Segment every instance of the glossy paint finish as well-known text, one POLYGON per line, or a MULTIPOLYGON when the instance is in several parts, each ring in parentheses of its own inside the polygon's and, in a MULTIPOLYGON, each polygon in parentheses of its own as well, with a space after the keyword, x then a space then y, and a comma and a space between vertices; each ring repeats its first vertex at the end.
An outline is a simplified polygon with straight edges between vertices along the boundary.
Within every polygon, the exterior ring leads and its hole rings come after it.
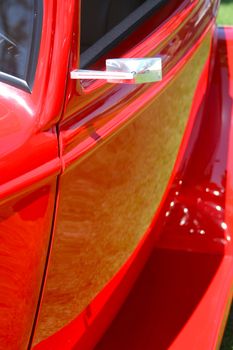
MULTIPOLYGON (((232 104, 233 90, 233 29, 227 28, 217 30, 210 62, 206 64, 198 84, 190 117, 174 170, 174 175, 170 184, 171 190, 160 211, 160 217, 167 212, 167 205, 172 195, 176 198, 173 187, 177 187, 176 175, 182 168, 182 178, 179 177, 179 187, 188 179, 193 185, 191 193, 183 192, 184 205, 191 195, 191 204, 202 195, 203 205, 195 210, 202 217, 202 208, 208 206, 211 215, 211 207, 218 211, 217 206, 221 206, 222 216, 217 217, 207 238, 211 254, 205 241, 200 238, 198 246, 190 231, 189 225, 177 225, 177 218, 173 216, 174 233, 181 246, 174 244, 169 246, 171 222, 156 219, 127 262, 111 281, 78 318, 47 341, 35 348, 41 349, 58 348, 73 348, 78 334, 80 341, 74 348, 79 349, 91 349, 118 306, 123 300, 150 252, 150 257, 135 285, 117 317, 98 345, 96 349, 150 349, 156 347, 156 349, 213 349, 219 346, 233 290, 232 226, 232 194, 233 184, 232 179, 233 159, 232 155, 233 129, 232 119, 233 111, 232 104), (211 135, 215 135, 215 148, 207 147, 205 152, 199 152, 200 166, 213 171, 190 172, 190 166, 195 170, 197 166, 195 156, 191 157, 185 162, 190 153, 199 148, 203 151, 203 130, 206 124, 206 115, 216 117, 219 123, 208 126, 213 129, 211 135), (195 185, 200 178, 211 189, 213 174, 217 174, 215 180, 220 179, 221 187, 212 191, 223 190, 221 197, 210 191, 197 191, 195 185), (209 99, 217 88, 219 108, 213 110, 209 99), (227 225, 228 240, 221 224, 222 219, 227 225), (222 157, 220 162, 216 161, 216 155, 220 152, 222 157), (166 241, 169 249, 158 247, 166 241), (222 174, 227 174, 225 182, 221 182, 222 174), (213 251, 213 240, 219 238, 216 245, 213 251), (196 130, 195 141, 190 136, 196 130), (182 240, 182 236, 189 237, 189 244, 186 238, 182 240), (217 203, 215 197, 221 198, 217 203), (201 112, 202 118, 198 119, 201 112), (204 104, 205 108, 199 108, 204 104)), ((194 235, 200 234, 197 230, 194 235)))
POLYGON ((72 23, 69 19, 73 12, 73 3, 61 1, 44 1, 43 12, 43 28, 38 61, 34 85, 32 93, 25 92, 0 81, 0 237, 0 279, 1 289, 0 336, 0 349, 23 349, 27 348, 32 331, 37 309, 46 262, 53 221, 55 200, 57 195, 57 176, 61 171, 61 162, 59 157, 57 136, 55 124, 61 116, 68 66, 69 51, 72 32, 72 23))
POLYGON ((159 239, 158 245, 165 248, 192 250, 221 253, 232 251, 231 233, 228 229, 228 222, 225 209, 227 197, 226 190, 228 173, 232 168, 228 169, 229 149, 233 105, 232 101, 231 60, 231 33, 223 30, 218 30, 218 36, 214 38, 214 53, 210 63, 213 68, 213 73, 209 78, 208 86, 204 93, 198 87, 193 111, 194 117, 190 139, 185 152, 179 165, 176 169, 176 175, 167 197, 164 208, 165 212, 161 217, 165 228, 159 239))
MULTIPOLYGON (((59 349, 88 349, 93 347, 111 321, 130 289, 153 247, 152 242, 160 238, 161 229, 155 228, 156 223, 160 221, 154 212, 160 213, 162 197, 169 180, 190 111, 194 94, 202 70, 202 96, 196 96, 198 104, 205 93, 213 68, 214 46, 210 60, 214 16, 217 2, 186 1, 166 25, 156 31, 142 44, 130 51, 128 55, 150 55, 161 54, 164 58, 164 80, 159 84, 141 87, 108 85, 93 81, 81 87, 69 82, 64 120, 59 127, 60 146, 64 173, 61 177, 60 204, 58 210, 57 223, 45 291, 35 336, 35 344, 44 339, 51 336, 37 345, 35 349, 49 349, 55 346, 59 349), (155 43, 160 37, 160 47, 151 49, 152 36, 155 43), (190 28, 196 28, 195 35, 190 36, 190 28), (176 40, 174 46, 174 32, 176 40)), ((176 171, 182 164, 186 142, 189 138, 199 105, 194 104, 176 165, 176 171)), ((175 177, 175 170, 170 180, 170 186, 175 177)), ((202 251, 202 240, 198 245, 202 251)), ((165 245, 162 240, 156 244, 165 245)))
MULTIPOLYGON (((175 171, 177 172, 160 215, 161 220, 157 220, 154 230, 159 231, 159 236, 154 245, 154 249, 145 267, 120 312, 96 348, 100 350, 109 349, 150 349, 154 348, 159 349, 215 349, 219 347, 231 301, 233 290, 232 217, 232 173, 233 167, 232 156, 233 126, 232 122, 233 110, 232 98, 233 94, 233 28, 224 28, 216 30, 214 53, 212 58, 213 72, 210 77, 205 95, 198 87, 192 112, 196 114, 190 127, 187 144, 183 143, 181 150, 182 161, 177 164, 175 171), (194 222, 194 232, 190 232, 190 219, 197 220, 202 227, 197 227, 194 222), (206 126, 206 120, 211 117, 216 123, 206 126), (195 155, 196 149, 203 150, 198 153, 198 164, 195 155), (189 181, 189 192, 186 191, 185 181, 189 181), (202 182, 210 191, 203 190, 202 182), (207 142, 203 145, 203 133, 207 142), (168 211, 167 205, 172 203, 169 207, 170 213, 166 215, 168 211), (173 217, 172 210, 177 212, 173 217), (188 221, 183 219, 184 213, 188 221), (203 201, 200 206, 200 196, 203 201), (201 228, 206 233, 200 233, 201 228), (213 100, 213 93, 217 94, 213 100), (176 199, 182 197, 182 201, 176 199), (196 217, 191 216, 195 213, 196 217)), ((199 84, 203 85, 207 71, 205 70, 199 84)))
POLYGON ((230 294, 225 291, 229 291, 230 279, 232 282, 232 257, 223 257, 213 254, 191 253, 183 251, 154 249, 152 254, 130 294, 113 323, 95 349, 101 350, 112 349, 144 349, 148 350, 155 349, 161 350, 170 349, 182 350, 189 349, 211 350, 216 348, 216 337, 219 333, 219 309, 223 307, 222 301, 229 300, 230 294))
POLYGON ((41 42, 35 81, 33 90, 31 94, 1 82, 0 83, 0 136, 0 152, 1 166, 0 189, 1 197, 5 197, 19 190, 27 187, 33 177, 34 183, 41 179, 45 178, 50 174, 55 174, 61 169, 61 165, 58 155, 57 133, 54 126, 61 114, 67 75, 69 52, 72 30, 72 23, 68 20, 72 14, 73 8, 71 2, 69 5, 62 2, 51 1, 44 4, 43 25, 41 42), (67 19, 64 24, 64 14, 67 19), (55 27, 60 29, 55 31, 55 27), (60 66, 65 68, 60 70, 60 66), (66 38, 61 41, 60 38, 66 38), (62 21, 63 25, 59 25, 62 21), (30 177, 26 175, 30 173, 30 177))
POLYGON ((0 292, 1 305, 0 312, 0 344, 1 349, 25 349, 28 345, 36 312, 37 305, 46 258, 53 216, 54 204, 56 189, 56 183, 53 179, 28 192, 6 202, 0 204, 0 292))
MULTIPOLYGON (((192 49, 193 44, 197 42, 210 27, 216 11, 216 2, 191 1, 184 1, 171 17, 165 25, 158 28, 154 27, 154 23, 150 24, 150 31, 145 38, 141 38, 141 42, 137 42, 136 46, 131 47, 131 42, 132 38, 129 38, 128 47, 132 48, 124 54, 124 57, 162 56, 163 78, 162 83, 147 85, 120 86, 98 81, 83 81, 81 85, 71 80, 68 82, 66 108, 64 114, 65 121, 61 125, 60 130, 61 134, 60 145, 63 154, 64 168, 97 145, 99 138, 104 139, 117 130, 135 116, 138 110, 150 102, 169 82, 174 76, 180 64, 184 65, 189 56, 185 54, 192 49), (193 35, 193 28, 195 28, 195 35, 193 35), (136 99, 135 96, 141 97, 136 99)), ((72 65, 77 65, 77 59, 74 54, 72 65)), ((116 57, 121 57, 121 52, 119 47, 119 52, 115 52, 116 57)))
POLYGON ((55 332, 52 336, 37 345, 37 349, 92 349, 98 342, 97 349, 152 348, 195 349, 213 349, 220 340, 232 294, 233 158, 232 98, 233 94, 233 29, 219 30, 212 41, 213 23, 218 1, 184 1, 171 18, 157 29, 150 19, 145 26, 146 37, 139 35, 132 50, 128 51, 127 40, 114 50, 120 55, 144 56, 161 54, 164 62, 164 81, 160 84, 128 89, 91 81, 84 85, 75 84, 67 78, 71 41, 73 40, 70 68, 77 62, 77 30, 74 36, 72 18, 76 27, 79 1, 59 1, 44 2, 43 33, 34 89, 31 95, 0 82, 0 152, 1 166, 0 189, 0 278, 1 289, 0 346, 5 349, 25 349, 32 340, 46 274, 51 242, 54 239, 41 313, 35 337, 36 342, 55 332), (188 119, 188 124, 177 159, 176 154, 188 119), (56 209, 57 213, 57 230, 51 236, 56 209), (121 310, 111 327, 105 331, 123 303, 121 310), (59 128, 59 146, 56 125, 60 119, 59 128), (190 109, 195 89, 196 93, 191 113, 190 109), (56 177, 63 172, 59 186, 56 177), (189 36, 190 28, 195 30, 195 35, 189 36), (125 332, 130 326, 133 332, 125 332), (140 277, 133 286, 141 270, 140 277), (199 335, 193 340, 194 333, 199 335))

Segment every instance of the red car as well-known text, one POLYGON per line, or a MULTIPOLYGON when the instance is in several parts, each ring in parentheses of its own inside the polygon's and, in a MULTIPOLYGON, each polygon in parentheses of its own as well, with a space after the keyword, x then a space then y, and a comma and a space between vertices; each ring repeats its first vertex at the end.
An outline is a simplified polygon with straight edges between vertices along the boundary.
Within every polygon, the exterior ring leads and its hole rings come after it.
POLYGON ((217 0, 4 0, 0 4, 0 282, 0 349, 80 349, 113 350, 216 349, 220 344, 232 297, 233 283, 233 28, 216 28, 217 0))

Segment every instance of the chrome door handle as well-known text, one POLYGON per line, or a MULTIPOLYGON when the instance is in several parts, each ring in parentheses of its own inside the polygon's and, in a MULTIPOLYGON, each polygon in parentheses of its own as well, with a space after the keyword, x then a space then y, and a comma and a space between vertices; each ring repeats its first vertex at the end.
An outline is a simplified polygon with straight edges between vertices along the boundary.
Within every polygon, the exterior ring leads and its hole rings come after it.
POLYGON ((139 84, 160 81, 162 78, 162 62, 161 58, 122 58, 118 59, 106 59, 106 71, 88 70, 74 70, 70 72, 71 79, 99 79, 106 80, 112 83, 118 83, 139 84))

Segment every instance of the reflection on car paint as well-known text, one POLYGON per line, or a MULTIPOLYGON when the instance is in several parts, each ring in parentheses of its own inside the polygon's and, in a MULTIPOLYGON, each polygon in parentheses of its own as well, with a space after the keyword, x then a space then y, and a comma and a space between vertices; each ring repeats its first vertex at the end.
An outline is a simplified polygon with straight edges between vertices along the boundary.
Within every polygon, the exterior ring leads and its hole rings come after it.
POLYGON ((164 217, 164 225, 165 229, 161 238, 161 242, 166 241, 171 247, 174 243, 177 248, 181 246, 191 250, 200 249, 204 251, 208 251, 212 250, 219 253, 224 251, 227 245, 231 240, 226 221, 225 214, 227 165, 229 142, 229 136, 231 121, 232 99, 229 93, 228 64, 228 55, 223 37, 219 40, 214 61, 213 74, 207 93, 204 97, 199 107, 191 135, 190 140, 174 181, 172 185, 166 201, 164 217))
MULTIPOLYGON (((193 96, 200 73, 206 62, 210 51, 210 36, 208 32, 202 44, 196 51, 192 58, 165 90, 145 108, 135 111, 136 118, 124 128, 114 135, 103 141, 98 141, 96 149, 80 159, 76 154, 76 161, 61 178, 60 207, 58 213, 56 230, 46 286, 38 324, 35 336, 35 344, 51 335, 67 324, 81 312, 103 288, 130 256, 144 235, 150 225, 168 182, 188 117, 190 110, 193 96), (176 103, 179 95, 180 103, 176 103)), ((136 94, 132 103, 136 105, 143 95, 136 94)), ((76 138, 68 147, 79 142, 79 132, 76 138)), ((117 107, 123 109, 120 103, 126 104, 120 98, 117 107)), ((70 123, 69 130, 73 131, 73 127, 70 123)), ((131 108, 129 99, 127 108, 131 108)), ((100 119, 104 116, 100 112, 100 119)))

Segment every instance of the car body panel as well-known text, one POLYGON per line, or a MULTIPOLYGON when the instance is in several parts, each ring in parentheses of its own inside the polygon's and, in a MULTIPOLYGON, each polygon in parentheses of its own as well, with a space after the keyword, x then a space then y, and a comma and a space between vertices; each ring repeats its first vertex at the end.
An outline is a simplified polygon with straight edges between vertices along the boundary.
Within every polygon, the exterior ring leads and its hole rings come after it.
MULTIPOLYGON (((217 228, 213 232, 208 216, 205 223, 211 233, 206 235, 203 227, 197 227, 199 235, 183 235, 178 221, 183 218, 176 214, 177 228, 173 234, 160 211, 163 202, 163 210, 177 191, 176 182, 183 181, 184 174, 192 179, 192 165, 196 167, 195 155, 190 154, 192 147, 187 148, 189 138, 195 139, 191 132, 200 137, 199 144, 205 144, 204 137, 199 135, 200 122, 205 133, 209 125, 202 114, 204 102, 207 115, 214 112, 206 98, 212 76, 216 71, 215 65, 218 38, 213 36, 214 26, 212 21, 216 13, 218 2, 187 1, 165 25, 156 30, 140 44, 124 55, 128 57, 135 57, 158 54, 164 58, 164 71, 163 82, 150 86, 120 86, 94 81, 79 83, 68 81, 67 96, 63 119, 59 126, 60 147, 63 164, 60 199, 53 247, 39 320, 34 343, 51 336, 37 345, 36 349, 45 349, 59 344, 60 348, 90 349, 97 342, 121 305, 152 249, 154 240, 158 248, 179 249, 196 252, 193 256, 193 262, 200 253, 222 254, 232 249, 222 223, 226 224, 222 212, 217 221, 217 228), (181 148, 177 154, 187 121, 189 120, 181 148), (185 167, 189 155, 191 160, 189 173, 185 167), (191 26, 197 29, 191 39, 189 33, 191 26), (178 172, 183 168, 184 173, 178 181, 178 172), (151 49, 153 43, 159 43, 158 48, 151 49), (162 220, 166 228, 157 227, 162 220)), ((229 135, 217 133, 222 119, 215 115, 219 122, 214 129, 210 128, 209 145, 203 153, 197 148, 197 157, 203 157, 200 167, 206 162, 205 156, 212 148, 214 143, 219 144, 220 152, 216 151, 216 157, 223 156, 220 167, 225 175, 229 135)), ((210 205, 206 199, 204 211, 210 210, 214 205, 223 210, 225 197, 221 197, 210 205)), ((191 193, 183 193, 187 198, 180 197, 182 205, 191 198, 195 201, 198 193, 189 183, 191 193)), ((208 100, 223 96, 220 86, 208 100)), ((170 226, 175 225, 175 220, 172 215, 170 226)), ((226 262, 225 272, 232 263, 226 262)), ((77 58, 71 58, 71 68, 77 58)), ((221 81, 214 75, 217 85, 221 81)), ((212 192, 220 189, 211 187, 212 192)), ((213 222, 214 209, 211 213, 213 222)))
MULTIPOLYGON (((232 239, 232 148, 228 148, 232 143, 232 79, 233 29, 217 29, 211 56, 204 66, 196 91, 189 120, 174 170, 174 175, 170 182, 163 204, 148 231, 127 261, 113 278, 79 316, 51 337, 37 345, 35 349, 48 349, 54 347, 61 348, 92 349, 96 343, 100 339, 97 349, 141 348, 150 349, 155 346, 159 349, 169 348, 174 349, 212 349, 219 346, 232 296, 233 286, 232 239), (186 216, 189 210, 195 226, 192 210, 198 218, 200 227, 196 227, 193 233, 189 224, 182 224, 178 209, 174 216, 171 211, 167 217, 168 203, 170 211, 180 207, 186 216), (112 324, 101 340, 101 336, 130 291, 130 293, 112 324), (210 123, 209 118, 216 119, 217 123, 210 123), (134 286, 135 278, 142 271, 134 286), (196 207, 199 202, 199 197, 203 203, 196 207), (194 202, 195 211, 191 208, 194 202), (193 337, 194 332, 199 336, 193 337)), ((92 173, 83 176, 87 182, 92 173)), ((96 157, 94 151, 89 158, 96 157)), ((102 175, 101 182, 106 181, 102 175)), ((86 196, 82 197, 84 205, 86 196)), ((100 209, 98 205, 93 212, 100 209)), ((81 170, 77 177, 82 175, 81 170)))
POLYGON ((8 200, 1 204, 0 229, 1 234, 0 241, 1 247, 0 251, 1 295, 1 306, 0 319, 1 323, 0 332, 0 339, 1 349, 25 349, 28 345, 32 330, 37 307, 47 254, 53 220, 54 204, 56 193, 56 178, 45 181, 34 187, 29 191, 8 200))
POLYGON ((156 344, 156 349, 215 349, 220 347, 225 324, 232 299, 233 287, 232 234, 232 141, 233 131, 232 126, 233 106, 232 102, 233 28, 219 28, 215 34, 215 45, 212 58, 214 68, 204 95, 201 90, 206 74, 205 70, 198 86, 192 112, 195 116, 191 134, 180 164, 157 223, 156 231, 161 231, 154 245, 154 249, 147 263, 120 312, 96 348, 98 350, 123 348, 150 349, 156 344), (135 332, 124 332, 129 324, 135 332), (216 122, 210 124, 210 118, 216 122), (200 226, 196 228, 196 219, 200 226), (203 99, 205 108, 200 108, 203 104, 203 99))
POLYGON ((79 19, 80 1, 43 1, 43 25, 39 56, 32 94, 0 82, 0 218, 1 246, 0 253, 1 279, 0 347, 7 349, 24 349, 34 344, 36 349, 103 349, 133 348, 212 349, 219 346, 232 296, 233 154, 232 102, 233 94, 233 28, 216 29, 215 21, 219 0, 176 0, 169 2, 159 14, 155 14, 112 50, 97 61, 91 68, 103 69, 106 57, 130 57, 161 56, 163 61, 163 81, 147 85, 117 85, 94 81, 72 81, 68 73, 79 65, 79 19))
POLYGON ((187 120, 200 69, 208 58, 210 47, 210 40, 209 35, 196 55, 190 63, 160 96, 146 108, 135 113, 136 118, 118 133, 111 136, 106 142, 102 142, 88 155, 81 159, 62 175, 60 181, 60 201, 57 219, 57 227, 55 234, 46 287, 38 327, 44 335, 50 334, 64 326, 83 310, 114 275, 130 256, 149 227, 166 188, 176 157, 187 120), (189 78, 189 85, 185 85, 185 93, 180 84, 189 78), (176 103, 177 97, 184 95, 184 99, 180 98, 180 104, 176 103), (194 63, 196 67, 196 75, 193 71, 194 63))
POLYGON ((1 301, 0 330, 0 348, 5 349, 24 349, 28 346, 32 331, 37 309, 47 258, 48 249, 53 223, 55 202, 57 195, 57 177, 62 168, 59 156, 59 148, 56 129, 56 123, 61 115, 67 74, 70 42, 72 31, 72 23, 68 19, 72 15, 73 7, 65 1, 50 1, 43 4, 43 24, 38 61, 33 89, 31 93, 24 91, 19 88, 0 82, 0 162, 1 166, 0 179, 0 265, 1 301), (66 37, 65 41, 60 41, 61 36, 66 37), (67 19, 64 24, 64 13, 67 19), (63 25, 57 25, 61 20, 63 25), (60 55, 63 47, 63 55, 60 55), (58 30, 54 31, 56 25, 58 30), (65 68, 60 70, 60 66, 65 68))
POLYGON ((61 171, 61 163, 58 153, 58 146, 56 128, 56 123, 61 116, 66 85, 66 79, 68 71, 69 48, 72 36, 72 21, 67 20, 64 24, 63 14, 68 18, 72 17, 73 9, 72 4, 65 3, 61 0, 58 5, 56 1, 45 2, 43 9, 43 25, 38 62, 36 72, 35 80, 32 93, 29 93, 0 81, 0 113, 1 117, 0 122, 1 137, 0 142, 0 153, 2 170, 0 179, 1 193, 1 198, 6 197, 28 187, 31 180, 34 184, 40 179, 46 178, 51 174, 55 174, 61 171), (61 41, 61 37, 67 39, 61 41), (63 26, 57 25, 62 22, 63 26))

